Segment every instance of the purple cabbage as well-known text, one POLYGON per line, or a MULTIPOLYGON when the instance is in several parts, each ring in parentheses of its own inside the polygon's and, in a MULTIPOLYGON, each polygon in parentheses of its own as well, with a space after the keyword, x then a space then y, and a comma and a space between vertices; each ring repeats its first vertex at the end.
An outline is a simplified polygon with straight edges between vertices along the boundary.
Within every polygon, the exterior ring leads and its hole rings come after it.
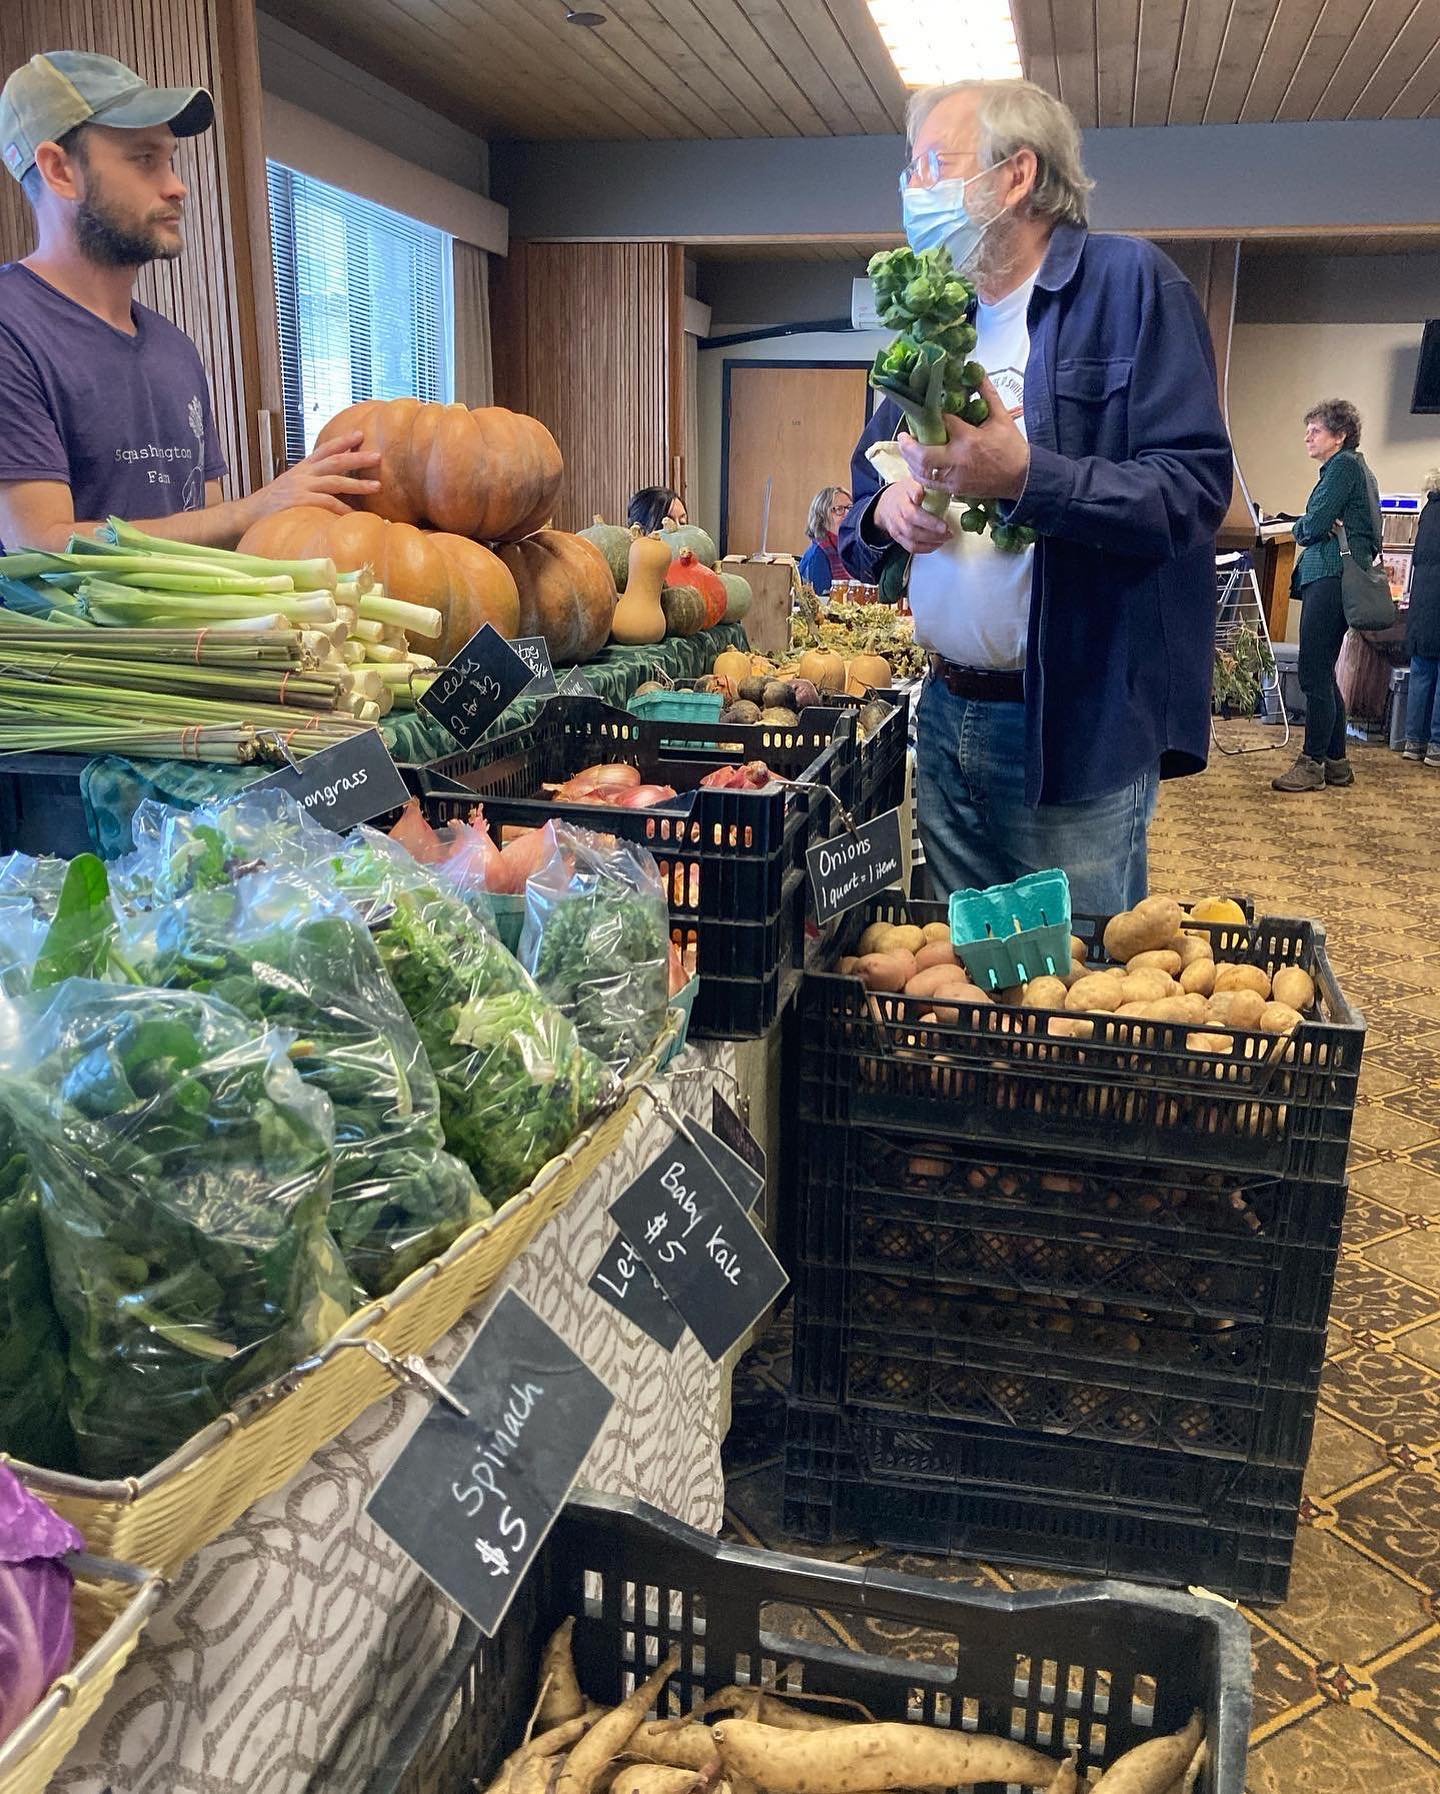
POLYGON ((72 1603, 73 1576, 62 1560, 64 1553, 84 1549, 84 1541, 76 1529, 28 1491, 10 1469, 0 1464, 0 1743, 4 1740, 41 1701, 55 1679, 69 1669, 75 1648, 72 1603))

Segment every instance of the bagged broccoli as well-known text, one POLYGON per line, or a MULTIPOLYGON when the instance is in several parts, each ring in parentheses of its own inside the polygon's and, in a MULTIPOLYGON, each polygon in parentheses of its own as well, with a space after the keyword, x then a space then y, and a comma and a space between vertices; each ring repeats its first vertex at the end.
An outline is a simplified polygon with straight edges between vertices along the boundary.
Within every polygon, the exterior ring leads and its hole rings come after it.
POLYGON ((199 888, 179 902, 160 906, 122 924, 116 948, 129 971, 147 985, 201 991, 229 1003, 255 1022, 290 1030, 298 1039, 290 1058, 305 1082, 327 1094, 334 1110, 335 1168, 329 1224, 355 1282, 370 1296, 385 1293, 491 1211, 468 1168, 444 1148, 438 1084, 417 1032, 362 921, 326 875, 260 872, 220 889, 199 888))
POLYGON ((327 1227, 333 1130, 329 1100, 303 1083, 288 1058, 292 1036, 257 1027, 228 1004, 194 993, 129 988, 74 978, 0 1009, 0 1084, 35 1180, 53 1298, 68 1338, 68 1407, 81 1471, 96 1478, 139 1474, 165 1457, 193 1433, 324 1343, 348 1312, 348 1280, 327 1227))
POLYGON ((651 1049, 664 1025, 669 987, 669 913, 664 887, 653 856, 642 847, 557 823, 555 851, 528 877, 520 959, 539 987, 574 1024, 583 1043, 619 1074, 651 1049))
POLYGON ((479 916, 397 845, 363 828, 348 837, 337 867, 340 885, 370 925, 383 962, 418 1030, 440 1085, 441 1113, 447 1144, 473 1171, 483 1193, 497 1206, 525 1185, 616 1094, 617 1086, 602 1062, 584 1048, 571 1024, 543 999, 523 969, 479 916))
POLYGON ((65 1408, 66 1340, 53 1304, 41 1230, 39 1204, 22 1146, 5 1103, 0 1100, 0 1452, 55 1470, 75 1470, 75 1449, 65 1408))

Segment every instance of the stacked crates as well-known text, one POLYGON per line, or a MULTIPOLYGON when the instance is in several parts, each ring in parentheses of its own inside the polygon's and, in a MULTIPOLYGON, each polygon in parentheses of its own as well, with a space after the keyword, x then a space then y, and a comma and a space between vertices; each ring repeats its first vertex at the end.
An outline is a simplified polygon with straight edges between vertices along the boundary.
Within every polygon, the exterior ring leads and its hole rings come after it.
MULTIPOLYGON (((1045 1012, 961 1007, 953 1025, 922 1024, 927 1000, 868 996, 853 978, 807 973, 797 1016, 799 1144, 795 1162, 794 1347, 784 1490, 789 1527, 819 1541, 857 1530, 880 1543, 1212 1588, 1257 1602, 1284 1598, 1314 1414, 1345 1201, 1344 1169, 1364 1028, 1339 991, 1314 924, 1277 920, 1213 930, 1219 958, 1303 965, 1317 981, 1319 1015, 1290 1038, 1237 1035, 1234 1055, 1191 1052, 1184 1026, 1113 1019, 1088 1042, 1051 1038, 1045 1012)), ((940 920, 942 910, 886 898, 854 920, 940 920)))

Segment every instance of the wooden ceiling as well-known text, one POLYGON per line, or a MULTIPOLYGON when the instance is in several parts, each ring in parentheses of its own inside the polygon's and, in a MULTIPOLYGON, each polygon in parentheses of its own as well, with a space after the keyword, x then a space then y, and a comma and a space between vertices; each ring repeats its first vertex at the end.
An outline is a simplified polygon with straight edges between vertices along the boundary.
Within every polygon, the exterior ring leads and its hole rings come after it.
MULTIPOLYGON (((901 129, 906 95, 862 0, 584 0, 606 14, 607 23, 593 32, 565 23, 566 0, 261 0, 278 17, 455 121, 486 136, 528 139, 711 138, 875 134, 901 129)), ((1083 125, 1115 126, 1321 119, 1440 117, 1440 0, 1012 0, 1027 71, 1073 108, 1083 125)))

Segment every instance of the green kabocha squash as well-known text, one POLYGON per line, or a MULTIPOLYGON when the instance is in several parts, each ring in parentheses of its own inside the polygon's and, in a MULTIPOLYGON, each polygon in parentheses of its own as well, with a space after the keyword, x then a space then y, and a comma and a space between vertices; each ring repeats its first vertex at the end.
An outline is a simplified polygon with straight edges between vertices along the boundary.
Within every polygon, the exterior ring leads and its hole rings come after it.
POLYGON ((696 634, 706 626, 707 602, 699 591, 689 586, 667 586, 661 595, 661 605, 665 618, 667 635, 686 637, 696 634))
POLYGON ((709 569, 718 559, 718 552, 712 538, 703 528, 693 525, 665 525, 659 533, 670 547, 672 559, 678 559, 686 551, 693 553, 696 559, 709 569))
POLYGON ((608 523, 597 514, 591 527, 577 532, 582 538, 595 544, 604 556, 615 580, 617 592, 623 592, 628 572, 628 558, 634 531, 627 527, 608 523))
POLYGON ((719 575, 725 587, 727 602, 723 617, 725 623, 738 622, 744 618, 751 606, 753 594, 749 581, 742 576, 721 570, 719 575))

